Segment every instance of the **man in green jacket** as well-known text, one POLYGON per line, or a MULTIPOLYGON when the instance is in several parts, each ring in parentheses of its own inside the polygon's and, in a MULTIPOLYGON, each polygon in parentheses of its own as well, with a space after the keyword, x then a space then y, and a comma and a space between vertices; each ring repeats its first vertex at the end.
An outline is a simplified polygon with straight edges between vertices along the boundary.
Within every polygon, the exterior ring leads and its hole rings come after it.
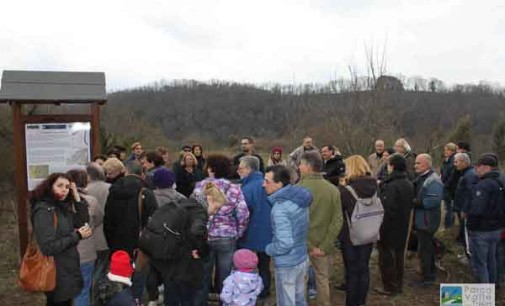
POLYGON ((311 264, 315 271, 315 276, 317 292, 317 305, 326 306, 330 306, 329 276, 331 255, 335 250, 335 243, 339 231, 342 225, 342 215, 340 198, 340 194, 337 187, 325 180, 320 172, 322 165, 322 160, 321 155, 317 152, 308 152, 302 155, 299 167, 301 178, 299 185, 304 187, 312 193, 313 199, 312 204, 309 209, 310 222, 308 236, 308 248, 311 264))

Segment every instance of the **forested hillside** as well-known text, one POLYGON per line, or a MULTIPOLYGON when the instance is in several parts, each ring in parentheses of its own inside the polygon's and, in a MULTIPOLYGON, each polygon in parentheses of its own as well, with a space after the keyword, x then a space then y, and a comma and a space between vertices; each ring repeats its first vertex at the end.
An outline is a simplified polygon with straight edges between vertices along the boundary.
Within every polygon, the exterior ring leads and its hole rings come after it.
POLYGON ((260 139, 258 145, 266 149, 273 141, 289 147, 296 145, 304 133, 312 134, 318 143, 334 143, 347 153, 355 152, 366 153, 375 138, 380 137, 390 141, 400 136, 408 137, 418 152, 436 149, 441 144, 453 136, 457 123, 469 125, 469 134, 462 136, 483 150, 492 150, 493 125, 504 115, 505 107, 503 92, 477 86, 456 86, 450 90, 438 91, 390 90, 344 90, 337 92, 329 86, 308 85, 297 87, 265 86, 257 87, 252 85, 218 82, 179 81, 170 83, 111 93, 105 111, 103 124, 107 131, 114 134, 121 133, 131 138, 151 140, 165 137, 168 141, 177 143, 196 141, 207 143, 217 147, 234 146, 240 136, 250 135, 260 139), (154 136, 149 138, 146 132, 154 136))

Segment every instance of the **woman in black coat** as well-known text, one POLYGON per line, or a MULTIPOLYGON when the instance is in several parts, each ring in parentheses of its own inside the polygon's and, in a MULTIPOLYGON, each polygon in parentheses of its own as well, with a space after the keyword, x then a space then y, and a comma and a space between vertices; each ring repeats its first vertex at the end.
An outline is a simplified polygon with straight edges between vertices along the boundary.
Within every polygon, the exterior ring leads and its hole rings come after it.
POLYGON ((379 258, 379 266, 383 283, 383 290, 377 290, 381 293, 389 295, 395 295, 402 292, 403 284, 404 262, 405 249, 408 235, 412 208, 413 208, 412 201, 414 197, 414 189, 413 185, 407 177, 406 168, 406 161, 404 157, 398 154, 394 154, 389 159, 387 163, 388 172, 389 172, 387 179, 383 182, 381 189, 381 197, 385 212, 380 234, 380 241, 378 242, 379 258))
MULTIPOLYGON (((349 228, 346 220, 345 213, 351 219, 356 202, 356 199, 345 186, 338 186, 341 196, 341 202, 344 219, 343 225, 338 237, 342 245, 342 252, 345 269, 346 287, 346 306, 352 306, 365 305, 370 281, 369 268, 369 263, 370 257, 373 247, 373 243, 361 245, 353 245, 350 238, 349 228)), ((371 171, 365 159, 358 155, 353 155, 345 160, 347 172, 346 181, 360 198, 371 198, 377 191, 377 183, 375 179, 371 177, 371 171)))
POLYGON ((195 187, 196 183, 204 179, 204 175, 202 171, 198 168, 197 163, 198 163, 196 157, 192 153, 188 152, 183 155, 181 162, 181 167, 175 172, 176 176, 176 190, 180 193, 187 197, 191 195, 195 187))
POLYGON ((83 285, 83 281, 80 269, 79 255, 76 248, 78 242, 91 236, 92 232, 87 223, 89 219, 87 204, 81 200, 75 185, 65 173, 53 173, 29 194, 32 207, 32 222, 35 238, 41 252, 47 256, 53 256, 56 267, 56 288, 50 292, 46 292, 47 301, 46 305, 72 305, 72 299, 80 293, 83 285))

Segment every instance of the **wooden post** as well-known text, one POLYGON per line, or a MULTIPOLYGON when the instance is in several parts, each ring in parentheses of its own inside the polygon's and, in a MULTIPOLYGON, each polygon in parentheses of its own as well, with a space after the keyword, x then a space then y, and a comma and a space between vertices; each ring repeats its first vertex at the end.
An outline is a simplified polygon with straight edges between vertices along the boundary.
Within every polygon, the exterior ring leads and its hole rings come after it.
POLYGON ((100 134, 100 105, 97 101, 92 104, 91 115, 91 152, 92 156, 91 156, 90 160, 93 160, 94 157, 101 153, 100 134))
POLYGON ((26 165, 25 136, 24 117, 22 113, 22 104, 13 101, 11 105, 12 110, 13 126, 13 138, 15 158, 15 177, 17 201, 18 231, 19 229, 19 249, 21 257, 24 255, 28 242, 28 222, 27 199, 27 183, 26 176, 27 172, 26 165))

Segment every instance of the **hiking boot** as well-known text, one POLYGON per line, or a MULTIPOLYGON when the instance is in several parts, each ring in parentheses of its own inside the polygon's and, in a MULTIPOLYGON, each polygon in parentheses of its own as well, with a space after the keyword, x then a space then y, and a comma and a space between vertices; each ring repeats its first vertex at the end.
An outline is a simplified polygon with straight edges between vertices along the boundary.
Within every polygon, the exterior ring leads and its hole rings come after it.
POLYGON ((309 299, 315 299, 317 297, 317 293, 316 289, 311 288, 311 289, 308 290, 308 293, 309 299))

